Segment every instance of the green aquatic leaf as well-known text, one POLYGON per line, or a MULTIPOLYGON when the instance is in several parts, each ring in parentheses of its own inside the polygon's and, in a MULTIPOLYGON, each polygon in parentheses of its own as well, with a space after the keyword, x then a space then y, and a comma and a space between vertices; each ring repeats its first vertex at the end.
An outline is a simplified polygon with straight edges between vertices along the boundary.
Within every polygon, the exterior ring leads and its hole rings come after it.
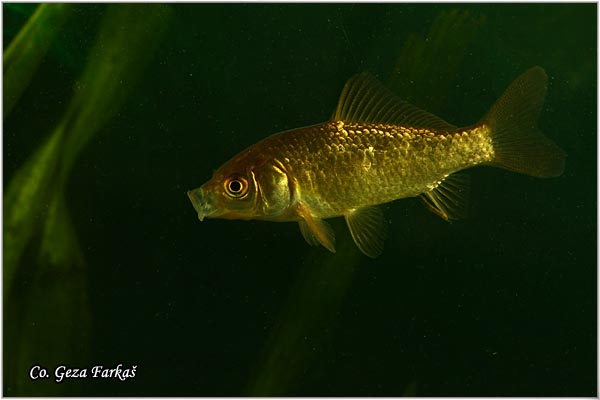
POLYGON ((43 396, 77 394, 82 383, 77 380, 66 385, 58 385, 51 379, 32 382, 29 378, 29 370, 34 365, 42 365, 51 371, 58 365, 78 366, 87 364, 91 337, 91 318, 87 293, 85 262, 69 215, 64 197, 61 192, 54 191, 47 208, 43 226, 28 246, 22 265, 26 267, 19 271, 17 289, 10 292, 5 302, 5 321, 12 321, 5 331, 5 341, 11 345, 5 347, 5 366, 5 394, 12 395, 43 396))
POLYGON ((10 182, 4 196, 3 211, 4 218, 3 223, 4 242, 3 263, 4 291, 5 295, 12 290, 17 268, 29 242, 33 239, 34 235, 42 229, 46 211, 57 181, 58 161, 65 131, 59 126, 46 142, 42 144, 17 172, 10 182))
POLYGON ((32 15, 35 11, 35 9, 39 6, 36 4, 14 3, 4 3, 5 11, 10 11, 23 16, 28 17, 32 15))
POLYGON ((5 292, 10 289, 17 265, 25 247, 35 231, 40 229, 52 194, 62 191, 74 163, 83 147, 105 124, 116 113, 137 80, 143 67, 148 60, 167 25, 170 13, 167 7, 159 5, 129 5, 125 6, 112 6, 105 17, 89 60, 88 65, 78 83, 76 92, 64 117, 55 130, 13 177, 6 191, 4 201, 4 229, 5 239, 4 262, 5 292), (130 24, 130 20, 136 20, 137 24, 130 24), (128 53, 128 57, 120 56, 128 53))
POLYGON ((485 20, 484 16, 476 16, 465 10, 454 9, 449 11, 442 11, 435 18, 427 34, 423 36, 414 33, 408 36, 401 48, 397 63, 387 85, 404 98, 431 111, 436 109, 457 77, 465 57, 485 20))
POLYGON ((73 395, 78 393, 78 383, 57 385, 50 380, 35 383, 29 379, 30 366, 42 364, 52 369, 59 364, 80 365, 86 363, 91 335, 91 320, 87 295, 85 260, 69 215, 68 204, 65 198, 65 186, 80 152, 117 112, 134 86, 144 66, 148 62, 168 24, 170 11, 167 5, 111 5, 102 23, 86 67, 78 83, 78 88, 61 122, 11 179, 4 196, 4 266, 5 334, 5 366, 4 370, 5 396, 28 396, 73 395))
POLYGON ((9 114, 29 84, 41 61, 64 24, 72 13, 73 4, 49 3, 39 5, 35 12, 13 40, 3 54, 3 66, 4 80, 3 99, 4 103, 3 114, 4 119, 9 114))
POLYGON ((336 254, 329 253, 320 248, 313 248, 307 258, 301 275, 290 293, 287 301, 282 309, 278 322, 271 331, 261 358, 251 377, 247 391, 248 396, 289 396, 297 385, 297 377, 310 366, 314 353, 314 347, 320 347, 327 339, 325 332, 332 333, 330 327, 352 283, 355 272, 363 256, 348 235, 343 235, 338 243, 336 254))

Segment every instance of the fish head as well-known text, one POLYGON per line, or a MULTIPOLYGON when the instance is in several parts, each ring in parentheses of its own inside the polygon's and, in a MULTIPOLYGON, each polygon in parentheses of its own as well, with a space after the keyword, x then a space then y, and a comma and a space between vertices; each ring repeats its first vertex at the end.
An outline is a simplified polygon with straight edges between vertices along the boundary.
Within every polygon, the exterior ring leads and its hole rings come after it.
POLYGON ((276 160, 256 156, 252 157, 248 153, 244 153, 231 160, 216 171, 211 179, 199 188, 187 192, 189 198, 201 221, 205 218, 238 219, 256 219, 275 220, 290 206, 291 193, 286 172, 276 160))

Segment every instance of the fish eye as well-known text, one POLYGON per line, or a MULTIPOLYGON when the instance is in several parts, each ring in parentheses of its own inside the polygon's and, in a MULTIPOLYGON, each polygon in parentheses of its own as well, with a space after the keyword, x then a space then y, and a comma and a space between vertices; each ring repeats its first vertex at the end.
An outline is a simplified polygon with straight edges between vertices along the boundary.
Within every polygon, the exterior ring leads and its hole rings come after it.
POLYGON ((235 176, 225 181, 224 185, 226 193, 231 197, 236 198, 240 198, 247 194, 248 186, 247 180, 239 176, 235 176))

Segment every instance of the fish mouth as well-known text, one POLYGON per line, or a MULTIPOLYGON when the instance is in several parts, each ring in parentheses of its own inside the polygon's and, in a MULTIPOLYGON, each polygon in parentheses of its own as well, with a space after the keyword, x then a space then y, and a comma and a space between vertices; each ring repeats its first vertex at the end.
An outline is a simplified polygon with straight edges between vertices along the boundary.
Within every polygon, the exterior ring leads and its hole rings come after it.
POLYGON ((187 195, 191 202, 194 208, 198 215, 198 220, 203 221, 207 217, 214 215, 218 210, 208 201, 207 197, 201 188, 187 191, 187 195))

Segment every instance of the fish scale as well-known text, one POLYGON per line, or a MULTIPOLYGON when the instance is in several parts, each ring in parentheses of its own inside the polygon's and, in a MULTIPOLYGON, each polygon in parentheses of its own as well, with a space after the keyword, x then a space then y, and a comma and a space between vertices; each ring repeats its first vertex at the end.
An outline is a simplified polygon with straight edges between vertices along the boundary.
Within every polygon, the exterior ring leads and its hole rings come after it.
POLYGON ((493 150, 488 129, 484 125, 452 132, 435 132, 424 129, 414 129, 391 125, 369 125, 345 124, 339 120, 273 135, 257 145, 257 151, 270 154, 284 165, 297 186, 303 188, 303 200, 310 204, 315 216, 328 218, 341 215, 345 210, 389 202, 398 198, 415 196, 436 186, 440 180, 461 169, 491 161, 493 157, 493 150), (365 168, 365 159, 370 165, 365 168))

